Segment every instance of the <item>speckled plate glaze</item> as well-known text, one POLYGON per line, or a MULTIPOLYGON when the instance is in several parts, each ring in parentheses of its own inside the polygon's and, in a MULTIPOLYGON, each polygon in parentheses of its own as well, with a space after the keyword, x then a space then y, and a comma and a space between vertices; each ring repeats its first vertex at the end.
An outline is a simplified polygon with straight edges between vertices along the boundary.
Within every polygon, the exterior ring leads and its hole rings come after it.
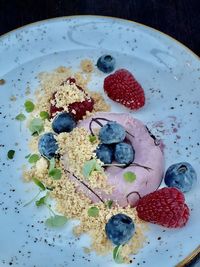
MULTIPOLYGON (((86 16, 78 16, 49 20, 35 23, 9 33, 0 38, 0 78, 6 81, 4 85, 0 85, 0 116, 1 120, 0 137, 0 257, 0 266, 58 267, 77 266, 93 267, 102 266, 108 267, 115 266, 111 254, 105 257, 98 256, 94 253, 85 255, 82 248, 90 243, 89 237, 85 235, 78 239, 73 236, 72 227, 76 222, 71 222, 64 228, 55 230, 47 229, 43 223, 44 219, 49 215, 46 209, 38 209, 33 205, 22 207, 36 192, 36 188, 32 183, 26 184, 22 182, 22 165, 26 163, 25 157, 29 152, 27 146, 30 135, 23 122, 21 126, 19 122, 14 119, 17 114, 24 110, 23 105, 26 99, 31 97, 26 95, 26 88, 30 87, 32 91, 32 97, 38 82, 36 75, 42 71, 49 71, 61 65, 71 66, 77 71, 81 59, 90 58, 95 62, 101 54, 110 53, 116 58, 118 68, 126 68, 133 72, 144 88, 147 100, 145 107, 136 113, 132 112, 133 116, 144 121, 156 136, 162 138, 165 145, 166 168, 174 162, 187 161, 194 166, 198 174, 200 173, 199 145, 200 141, 200 109, 199 102, 200 66, 198 57, 179 43, 164 34, 142 25, 132 22, 113 18, 86 16), (14 160, 7 160, 7 152, 10 148, 16 151, 14 160), (11 102, 12 96, 16 96, 17 100, 11 102)), ((189 222, 184 228, 176 230, 167 229, 151 224, 147 233, 148 243, 138 254, 133 256, 135 266, 156 266, 169 267, 174 266, 196 248, 199 243, 200 229, 199 225, 200 211, 199 207, 200 199, 200 181, 198 176, 198 182, 191 191, 185 195, 188 204, 191 209, 191 216, 189 222)), ((100 73, 95 75, 90 85, 90 89, 102 91, 102 86, 104 75, 100 73)), ((112 110, 118 112, 131 112, 126 109, 106 99, 112 104, 112 110)))

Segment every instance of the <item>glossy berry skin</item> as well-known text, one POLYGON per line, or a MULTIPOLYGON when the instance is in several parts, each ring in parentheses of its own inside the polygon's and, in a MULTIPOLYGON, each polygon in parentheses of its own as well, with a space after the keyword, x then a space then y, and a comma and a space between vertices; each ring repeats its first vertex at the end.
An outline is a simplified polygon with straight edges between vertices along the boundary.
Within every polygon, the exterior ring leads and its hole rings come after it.
POLYGON ((141 198, 138 202, 136 208, 137 213, 139 218, 145 221, 161 225, 165 227, 172 228, 177 228, 182 227, 186 224, 188 220, 190 215, 190 211, 185 201, 184 194, 176 188, 170 188, 167 187, 160 189, 149 194, 141 198))
POLYGON ((96 154, 97 158, 101 160, 104 164, 111 164, 113 160, 114 156, 114 152, 112 147, 108 145, 102 144, 100 144, 96 150, 96 154))
POLYGON ((128 70, 124 69, 120 69, 115 72, 115 73, 111 74, 105 78, 104 83, 104 90, 110 99, 123 105, 130 109, 135 110, 137 110, 145 105, 145 96, 144 91, 142 87, 132 74, 128 70))
POLYGON ((115 68, 116 63, 115 58, 110 55, 103 55, 98 59, 97 64, 97 66, 99 70, 105 73, 109 73, 113 71, 115 68))
POLYGON ((102 127, 99 132, 99 138, 101 142, 101 143, 106 144, 112 144, 121 142, 125 139, 126 133, 124 127, 118 123, 113 121, 112 121, 110 122, 109 122, 102 127))
POLYGON ((114 215, 110 218, 106 224, 105 228, 106 234, 109 240, 115 245, 121 245, 125 244, 131 239, 134 234, 135 230, 135 227, 132 219, 128 216, 124 214, 119 213, 119 214, 114 215))
POLYGON ((135 151, 131 145, 127 143, 123 142, 116 144, 114 152, 114 157, 117 163, 123 164, 127 164, 127 165, 133 162, 135 155, 135 151))
POLYGON ((72 115, 70 113, 66 112, 61 112, 55 117, 52 123, 52 128, 54 131, 55 132, 59 134, 59 133, 66 132, 71 132, 76 126, 76 122, 72 115))
POLYGON ((50 133, 46 133, 41 136, 38 143, 38 149, 41 155, 49 160, 55 156, 58 149, 58 145, 53 133, 49 132, 50 133))
POLYGON ((197 179, 197 175, 194 169, 189 163, 185 162, 182 162, 171 165, 168 169, 167 169, 164 180, 166 185, 169 187, 175 187, 182 191, 184 193, 185 193, 191 190, 193 184, 197 179))

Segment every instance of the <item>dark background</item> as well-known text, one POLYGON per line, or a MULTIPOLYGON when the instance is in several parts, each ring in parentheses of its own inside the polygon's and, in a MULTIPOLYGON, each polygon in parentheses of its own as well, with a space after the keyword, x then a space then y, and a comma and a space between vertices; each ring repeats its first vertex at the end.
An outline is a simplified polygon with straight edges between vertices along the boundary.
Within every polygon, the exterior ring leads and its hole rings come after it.
POLYGON ((21 26, 36 21, 61 16, 85 14, 112 16, 123 18, 136 21, 152 27, 164 32, 175 38, 187 46, 198 55, 200 56, 200 0, 0 0, 0 35, 21 26))

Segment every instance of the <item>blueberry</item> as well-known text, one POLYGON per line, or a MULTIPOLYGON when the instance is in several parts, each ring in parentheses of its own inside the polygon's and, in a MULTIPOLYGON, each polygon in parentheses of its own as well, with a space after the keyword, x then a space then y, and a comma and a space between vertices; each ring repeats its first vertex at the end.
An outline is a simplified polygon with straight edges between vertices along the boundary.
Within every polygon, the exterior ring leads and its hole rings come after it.
POLYGON ((105 227, 106 234, 109 240, 110 239, 114 245, 122 245, 126 243, 131 239, 134 234, 135 230, 135 227, 132 219, 128 216, 124 214, 119 213, 111 217, 108 221, 105 227))
POLYGON ((182 162, 171 165, 168 169, 167 169, 164 180, 166 185, 169 187, 175 187, 180 190, 184 193, 190 191, 195 180, 196 182, 197 178, 197 175, 194 169, 189 163, 185 162, 182 162))
POLYGON ((126 134, 125 130, 122 125, 121 125, 116 122, 112 121, 113 122, 109 122, 102 127, 99 132, 99 137, 100 141, 104 144, 110 144, 122 142, 125 138, 126 134))
POLYGON ((114 154, 113 148, 111 146, 103 144, 101 144, 97 147, 96 151, 96 154, 97 158, 101 160, 104 164, 111 164, 113 160, 114 154))
POLYGON ((113 71, 115 67, 116 63, 115 58, 114 58, 110 55, 103 55, 98 59, 97 64, 97 66, 99 70, 105 73, 109 73, 113 71))
POLYGON ((58 145, 54 137, 54 134, 49 132, 50 133, 46 133, 41 136, 38 143, 38 149, 41 155, 50 160, 52 158, 56 155, 56 151, 58 150, 58 145))
POLYGON ((129 164, 133 162, 135 155, 135 151, 131 145, 127 143, 123 142, 116 144, 114 152, 114 157, 117 163, 124 164, 129 164))
POLYGON ((72 115, 70 113, 66 112, 61 112, 55 117, 52 123, 52 128, 54 131, 55 132, 59 134, 59 133, 66 132, 71 132, 76 126, 76 122, 72 115))

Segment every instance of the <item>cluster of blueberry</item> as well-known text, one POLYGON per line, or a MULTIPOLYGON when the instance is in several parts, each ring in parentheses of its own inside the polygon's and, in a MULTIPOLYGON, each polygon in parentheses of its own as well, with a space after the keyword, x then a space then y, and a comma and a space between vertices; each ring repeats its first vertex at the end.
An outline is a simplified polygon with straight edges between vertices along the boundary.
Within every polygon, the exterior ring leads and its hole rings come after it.
MULTIPOLYGON (((47 133, 46 133, 41 136, 38 143, 38 149, 41 155, 46 158, 50 160, 51 158, 55 157, 56 153, 58 149, 58 145, 56 140, 54 136, 55 136, 55 134, 51 132, 47 133)), ((70 113, 66 112, 61 112, 55 117, 52 123, 52 127, 53 131, 57 134, 64 132, 71 132, 76 126, 76 122, 75 120, 70 113)))
POLYGON ((97 148, 96 151, 96 156, 105 164, 111 164, 114 159, 118 164, 123 164, 127 165, 133 162, 135 155, 135 151, 131 144, 124 142, 126 136, 126 132, 123 126, 116 122, 112 121, 110 121, 101 128, 99 132, 99 139, 101 143, 100 144, 97 148))

